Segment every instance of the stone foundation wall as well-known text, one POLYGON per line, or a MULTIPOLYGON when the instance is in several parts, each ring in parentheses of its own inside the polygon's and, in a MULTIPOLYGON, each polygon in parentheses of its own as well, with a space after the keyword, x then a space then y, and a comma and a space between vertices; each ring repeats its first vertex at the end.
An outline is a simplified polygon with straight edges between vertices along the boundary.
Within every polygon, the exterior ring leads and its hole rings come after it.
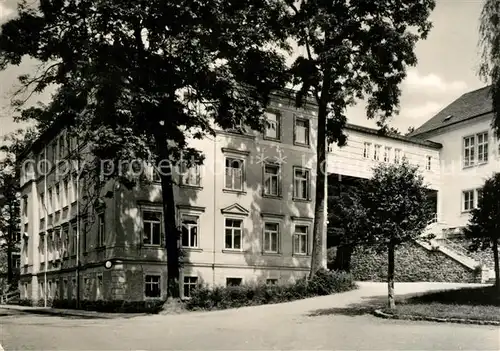
MULTIPOLYGON (((439 251, 429 250, 415 243, 401 245, 396 251, 395 256, 395 281, 400 282, 446 282, 473 283, 480 282, 480 274, 474 270, 467 267, 439 251)), ((368 249, 356 249, 352 257, 351 264, 351 272, 356 280, 367 281, 386 281, 387 277, 387 253, 380 254, 368 249)))

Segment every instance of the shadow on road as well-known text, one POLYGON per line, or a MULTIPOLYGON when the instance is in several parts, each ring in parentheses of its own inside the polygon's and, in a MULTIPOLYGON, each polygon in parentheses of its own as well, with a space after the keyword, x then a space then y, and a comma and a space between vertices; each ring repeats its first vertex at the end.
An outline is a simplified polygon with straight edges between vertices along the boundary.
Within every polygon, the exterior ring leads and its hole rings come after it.
MULTIPOLYGON (((351 316, 351 317, 364 315, 371 314, 374 310, 386 307, 387 303, 387 295, 375 295, 377 296, 363 297, 362 302, 351 304, 344 307, 336 307, 326 308, 314 310, 308 313, 308 316, 312 317, 321 316, 332 315, 336 315, 351 316)), ((399 295, 396 298, 396 304, 406 299, 420 294, 412 293, 411 294, 399 295)))
POLYGON ((109 313, 83 314, 78 314, 70 312, 47 311, 43 310, 0 310, 0 317, 17 316, 33 316, 33 315, 45 317, 58 317, 66 319, 107 319, 131 319, 136 317, 148 315, 143 313, 139 314, 113 314, 109 313))

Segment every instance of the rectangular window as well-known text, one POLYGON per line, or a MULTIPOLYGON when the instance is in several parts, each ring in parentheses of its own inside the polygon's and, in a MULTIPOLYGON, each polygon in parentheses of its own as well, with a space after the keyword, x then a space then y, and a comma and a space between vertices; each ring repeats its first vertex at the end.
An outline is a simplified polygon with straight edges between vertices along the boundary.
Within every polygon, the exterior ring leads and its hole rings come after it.
POLYGON ((40 297, 43 298, 45 297, 44 283, 42 282, 41 281, 39 285, 40 297))
POLYGON ((200 172, 200 166, 198 165, 192 165, 191 167, 187 167, 184 163, 181 166, 181 184, 191 186, 200 186, 201 179, 200 172))
POLYGON ((385 147, 384 150, 384 162, 390 162, 390 158, 391 148, 389 147, 385 147))
POLYGON ((63 205, 62 203, 63 208, 69 206, 69 200, 70 184, 68 179, 66 178, 63 182, 62 197, 63 195, 63 205))
POLYGON ((105 244, 105 217, 103 212, 98 214, 98 221, 97 219, 98 226, 97 241, 98 247, 103 247, 105 244))
POLYGON ((426 170, 431 170, 432 158, 431 156, 426 156, 426 170))
POLYGON ((302 254, 304 255, 308 253, 308 226, 304 225, 296 225, 295 228, 293 244, 293 253, 296 254, 302 254))
POLYGON ((88 221, 87 219, 84 219, 82 224, 81 227, 81 239, 80 239, 82 247, 82 251, 85 252, 87 251, 87 231, 89 230, 88 221))
POLYGON ((226 286, 240 286, 242 283, 242 278, 226 278, 226 286))
POLYGON ((264 226, 264 241, 263 239, 264 244, 263 251, 266 253, 278 253, 279 249, 279 223, 265 223, 264 226))
POLYGON ((70 249, 69 245, 70 241, 69 234, 69 227, 67 226, 66 225, 63 229, 63 234, 62 232, 63 238, 62 237, 63 242, 62 243, 63 247, 63 251, 64 255, 70 254, 69 253, 69 249, 70 249))
POLYGON ((242 220, 236 219, 231 219, 227 218, 225 221, 225 249, 240 250, 242 249, 242 220))
POLYGON ((65 297, 69 298, 69 294, 70 292, 68 286, 68 281, 67 279, 63 279, 63 298, 65 297))
POLYGON ((161 232, 162 214, 161 212, 147 211, 143 211, 143 228, 144 232, 143 243, 146 245, 161 245, 161 232))
POLYGON ((194 248, 198 247, 198 234, 199 228, 198 223, 199 217, 191 215, 182 215, 181 219, 182 231, 182 247, 189 247, 194 248))
POLYGON ((264 167, 264 194, 270 196, 279 196, 280 194, 280 166, 276 165, 266 164, 264 167))
POLYGON ((73 178, 72 176, 71 187, 71 203, 72 203, 76 202, 77 198, 77 180, 75 175, 73 178))
POLYGON ((465 213, 465 211, 469 211, 473 209, 474 207, 474 192, 473 190, 469 190, 467 191, 463 191, 462 195, 463 201, 463 207, 462 209, 465 213))
POLYGON ((76 255, 77 253, 77 238, 78 234, 77 231, 77 227, 78 226, 74 225, 72 227, 72 232, 71 236, 72 240, 71 247, 71 255, 76 255))
POLYGON ((270 279, 266 279, 266 285, 277 285, 278 283, 278 279, 274 278, 268 278, 270 279))
POLYGON ((20 263, 20 255, 16 253, 13 253, 12 256, 12 264, 14 269, 19 269, 21 264, 20 263))
POLYGON ((58 138, 58 141, 59 159, 62 159, 64 156, 64 140, 63 136, 62 136, 58 138))
POLYGON ((280 140, 280 122, 279 115, 276 113, 269 112, 265 112, 265 130, 264 134, 265 138, 276 140, 280 140))
POLYGON ((310 177, 310 173, 308 169, 298 168, 294 168, 294 199, 309 200, 309 191, 310 177))
POLYGON ((47 292, 49 298, 53 298, 54 296, 52 286, 52 282, 50 281, 48 281, 47 292))
POLYGON ((296 144, 305 145, 309 145, 310 124, 308 119, 296 118, 295 121, 295 128, 294 141, 296 144))
POLYGON ((363 153, 363 157, 366 158, 370 158, 371 148, 371 143, 365 142, 364 144, 363 153))
POLYGON ((47 208, 48 206, 47 211, 48 214, 52 214, 53 212, 53 189, 49 188, 47 192, 48 195, 47 208))
POLYGON ((45 254, 45 239, 43 235, 42 234, 39 238, 39 248, 40 262, 43 263, 44 263, 46 259, 45 254))
POLYGON ((54 167, 54 165, 57 161, 57 146, 56 142, 53 142, 51 145, 51 153, 52 165, 51 163, 50 168, 54 167))
POLYGON ((198 282, 198 277, 186 276, 183 279, 183 293, 184 297, 188 298, 191 297, 191 292, 195 290, 197 288, 198 282))
POLYGON ((480 164, 489 162, 488 161, 488 132, 485 132, 477 134, 477 147, 478 163, 480 164))
POLYGON ((401 163, 401 156, 402 150, 400 149, 395 149, 394 152, 394 163, 397 164, 401 163))
POLYGON ((53 189, 55 193, 54 198, 54 209, 57 213, 58 210, 60 210, 60 184, 58 183, 54 189, 53 189))
POLYGON ((241 159, 227 157, 225 161, 225 188, 227 189, 240 191, 243 190, 243 173, 244 161, 241 159))
POLYGON ((474 165, 475 157, 475 136, 469 136, 463 138, 463 166, 466 167, 474 165))
POLYGON ((161 297, 161 279, 160 275, 146 275, 145 278, 145 296, 149 298, 157 298, 161 297))
POLYGON ((377 161, 381 160, 380 159, 381 149, 381 145, 375 145, 374 148, 374 152, 373 159, 377 161))

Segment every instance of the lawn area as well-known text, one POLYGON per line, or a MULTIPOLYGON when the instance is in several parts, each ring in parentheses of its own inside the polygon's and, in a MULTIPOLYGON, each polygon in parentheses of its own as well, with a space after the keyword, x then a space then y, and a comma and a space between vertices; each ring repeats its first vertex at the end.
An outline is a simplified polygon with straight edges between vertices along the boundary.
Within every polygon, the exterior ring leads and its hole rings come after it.
POLYGON ((470 319, 488 321, 500 321, 500 296, 495 287, 488 286, 484 287, 466 288, 434 292, 412 297, 399 302, 396 306, 396 311, 384 310, 384 312, 395 314, 399 316, 409 315, 416 316, 421 316, 437 318, 451 318, 470 319))

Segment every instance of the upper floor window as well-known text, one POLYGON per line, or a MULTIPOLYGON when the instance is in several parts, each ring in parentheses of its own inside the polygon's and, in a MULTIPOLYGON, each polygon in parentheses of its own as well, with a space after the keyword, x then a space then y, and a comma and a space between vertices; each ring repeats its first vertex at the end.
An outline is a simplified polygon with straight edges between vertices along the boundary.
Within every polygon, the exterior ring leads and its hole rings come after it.
POLYGON ((55 193, 54 200, 54 210, 56 211, 60 210, 60 184, 58 183, 54 189, 55 193))
POLYGON ((472 166, 476 164, 482 164, 488 162, 488 132, 484 132, 473 135, 467 136, 463 138, 463 167, 468 167, 472 166))
POLYGON ((244 165, 244 161, 241 159, 230 157, 226 157, 225 164, 225 188, 230 190, 234 190, 243 191, 243 177, 244 171, 243 169, 244 165))
POLYGON ((296 254, 303 254, 303 255, 308 253, 308 233, 309 227, 306 225, 296 225, 293 237, 294 237, 293 244, 293 253, 296 254))
POLYGON ((200 173, 200 166, 198 165, 193 165, 189 168, 185 163, 181 164, 181 184, 184 185, 195 186, 199 186, 201 178, 200 173))
POLYGON ((364 143, 363 156, 364 158, 368 158, 370 157, 371 147, 371 143, 366 142, 364 143))
POLYGON ((373 159, 377 161, 381 160, 380 159, 381 147, 381 145, 375 145, 374 148, 374 152, 373 159))
POLYGON ((268 139, 279 140, 280 138, 280 118, 278 114, 273 112, 265 112, 265 126, 264 137, 268 139))
POLYGON ((264 225, 264 236, 263 240, 264 244, 263 251, 266 253, 278 253, 279 247, 279 223, 274 223, 266 222, 264 225))
POLYGON ((143 228, 144 232, 143 243, 147 245, 160 245, 161 241, 161 224, 162 212, 147 211, 143 211, 143 228))
POLYGON ((385 147, 384 150, 384 159, 383 157, 384 162, 388 162, 390 161, 390 157, 391 147, 385 147))
POLYGON ((225 249, 242 250, 242 227, 243 221, 240 219, 233 219, 225 218, 225 249))
POLYGON ((295 144, 304 145, 309 145, 310 124, 308 119, 298 118, 295 119, 294 138, 294 142, 295 144))
POLYGON ((181 219, 182 243, 182 247, 189 247, 194 248, 198 247, 198 238, 199 224, 198 226, 199 217, 192 215, 182 215, 181 219))
POLYGON ((105 217, 104 212, 102 212, 98 214, 97 222, 98 224, 97 241, 98 247, 103 247, 105 244, 105 217))
POLYGON ((280 194, 280 166, 272 164, 264 164, 264 195, 275 196, 279 196, 280 194))
POLYGON ((302 168, 296 167, 294 170, 294 191, 293 195, 294 199, 306 200, 310 200, 310 190, 309 186, 310 182, 310 171, 302 168))
POLYGON ((395 164, 399 164, 401 162, 402 156, 402 150, 400 149, 395 149, 394 152, 394 162, 395 164))
POLYGON ((430 156, 426 156, 426 170, 431 170, 432 157, 430 156))
POLYGON ((40 197, 39 210, 39 214, 40 218, 44 218, 45 216, 45 194, 41 192, 40 197))

